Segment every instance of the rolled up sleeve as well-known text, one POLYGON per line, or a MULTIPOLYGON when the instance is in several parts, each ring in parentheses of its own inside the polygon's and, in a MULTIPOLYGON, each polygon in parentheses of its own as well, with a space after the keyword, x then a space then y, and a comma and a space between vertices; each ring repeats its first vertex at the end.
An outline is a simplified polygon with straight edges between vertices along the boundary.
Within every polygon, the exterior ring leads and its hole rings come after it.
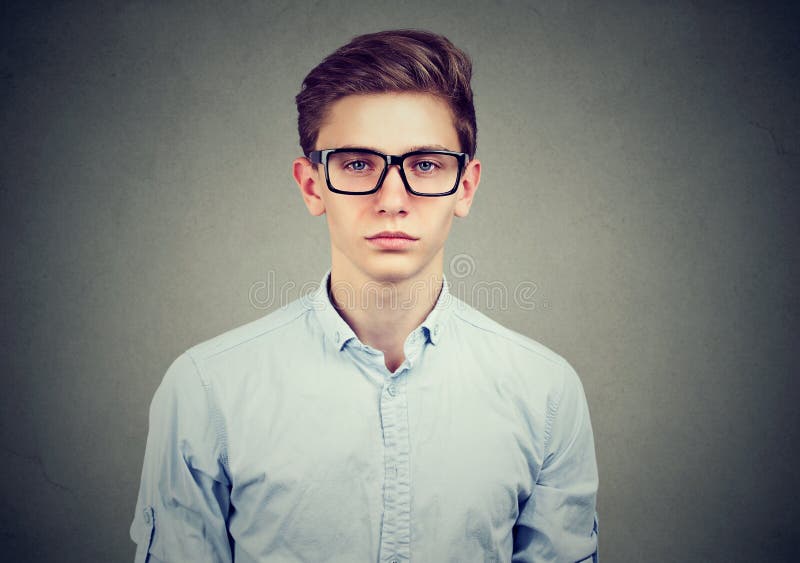
POLYGON ((562 389, 549 398, 545 432, 545 455, 532 492, 521 507, 514 530, 514 550, 512 562, 572 562, 598 560, 598 522, 596 506, 598 475, 593 436, 588 407, 582 385, 573 368, 565 363, 562 389))
POLYGON ((203 379, 188 352, 178 357, 168 369, 151 402, 149 414, 149 426, 140 485, 130 536, 137 545, 135 563, 172 562, 183 561, 220 563, 232 560, 227 524, 230 505, 230 484, 226 467, 226 449, 224 428, 213 398, 213 389, 203 379))

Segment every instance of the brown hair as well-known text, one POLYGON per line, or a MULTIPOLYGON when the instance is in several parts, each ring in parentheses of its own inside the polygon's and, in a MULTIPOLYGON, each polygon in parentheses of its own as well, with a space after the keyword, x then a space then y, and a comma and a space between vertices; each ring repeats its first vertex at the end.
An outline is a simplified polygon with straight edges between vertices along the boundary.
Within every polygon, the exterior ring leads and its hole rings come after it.
POLYGON ((307 75, 296 98, 300 144, 305 155, 314 150, 319 131, 330 105, 339 99, 348 95, 411 91, 423 92, 435 95, 447 102, 452 111, 462 151, 473 157, 476 149, 477 127, 471 87, 471 62, 467 54, 453 45, 446 37, 422 30, 392 30, 358 36, 327 57, 307 75))

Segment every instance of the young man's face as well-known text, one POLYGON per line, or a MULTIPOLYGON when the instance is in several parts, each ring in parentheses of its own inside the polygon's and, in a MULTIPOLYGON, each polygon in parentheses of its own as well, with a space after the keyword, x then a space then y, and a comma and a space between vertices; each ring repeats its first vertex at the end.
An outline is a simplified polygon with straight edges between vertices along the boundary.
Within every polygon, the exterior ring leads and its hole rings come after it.
MULTIPOLYGON (((402 282, 441 273, 444 247, 454 216, 467 216, 480 175, 480 163, 476 160, 470 161, 462 173, 457 192, 449 196, 429 197, 412 195, 406 191, 397 166, 390 166, 381 187, 376 193, 367 195, 349 195, 334 193, 327 188, 323 165, 313 166, 305 157, 294 161, 294 175, 309 210, 313 215, 327 214, 332 248, 332 266, 339 277, 355 281, 366 280, 402 282), (404 243, 401 248, 390 248, 369 238, 382 231, 402 231, 415 239, 404 243)), ((422 148, 457 151, 461 149, 450 108, 444 101, 429 94, 415 93, 393 93, 348 96, 339 100, 332 105, 319 132, 316 149, 354 147, 372 149, 386 154, 399 155, 422 148)))

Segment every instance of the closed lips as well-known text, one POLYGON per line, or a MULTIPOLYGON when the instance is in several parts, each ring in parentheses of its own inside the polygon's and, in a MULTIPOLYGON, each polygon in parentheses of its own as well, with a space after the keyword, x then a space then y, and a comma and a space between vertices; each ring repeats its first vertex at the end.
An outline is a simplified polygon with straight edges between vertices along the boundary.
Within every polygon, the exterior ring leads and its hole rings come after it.
POLYGON ((416 240, 416 237, 412 237, 412 236, 406 233, 402 232, 394 232, 384 231, 371 236, 367 237, 368 239, 383 238, 401 238, 413 240, 416 240))

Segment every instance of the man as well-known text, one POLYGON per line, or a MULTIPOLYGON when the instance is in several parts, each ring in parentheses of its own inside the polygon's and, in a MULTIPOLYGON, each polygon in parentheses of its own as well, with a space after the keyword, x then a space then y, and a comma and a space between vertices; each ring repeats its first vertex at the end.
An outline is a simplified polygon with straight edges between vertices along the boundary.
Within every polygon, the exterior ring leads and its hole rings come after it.
POLYGON ((305 156, 293 161, 293 174, 310 214, 328 218, 332 260, 318 291, 264 317, 191 348, 174 360, 153 398, 141 485, 131 536, 138 546, 135 560, 182 562, 327 561, 360 562, 576 561, 596 559, 597 533, 595 503, 598 480, 589 414, 580 381, 568 363, 549 349, 496 323, 450 294, 443 271, 443 248, 454 217, 467 216, 480 179, 481 163, 474 158, 476 131, 468 57, 443 37, 419 31, 391 31, 357 37, 310 71, 297 98, 300 140, 305 156))

